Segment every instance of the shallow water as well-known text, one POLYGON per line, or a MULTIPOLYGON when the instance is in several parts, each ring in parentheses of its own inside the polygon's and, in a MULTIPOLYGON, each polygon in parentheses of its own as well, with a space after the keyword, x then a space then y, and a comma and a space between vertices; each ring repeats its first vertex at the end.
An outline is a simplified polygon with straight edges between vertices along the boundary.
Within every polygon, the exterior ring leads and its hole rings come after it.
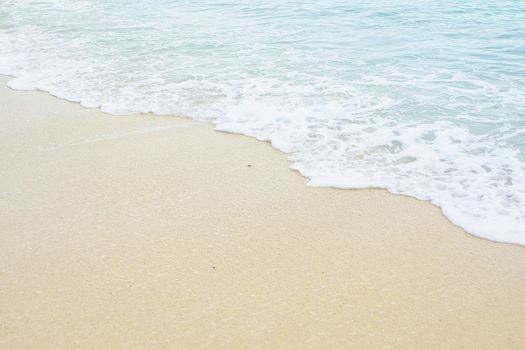
POLYGON ((240 133, 271 141, 274 147, 289 153, 294 168, 311 179, 309 185, 348 188, 383 187, 393 192, 430 200, 441 207, 451 220, 473 234, 493 240, 525 244, 525 1, 354 1, 260 1, 88 0, 0 0, 0 73, 17 77, 8 83, 14 89, 42 89, 54 95, 114 114, 141 112, 182 115, 214 122, 219 130, 240 133))

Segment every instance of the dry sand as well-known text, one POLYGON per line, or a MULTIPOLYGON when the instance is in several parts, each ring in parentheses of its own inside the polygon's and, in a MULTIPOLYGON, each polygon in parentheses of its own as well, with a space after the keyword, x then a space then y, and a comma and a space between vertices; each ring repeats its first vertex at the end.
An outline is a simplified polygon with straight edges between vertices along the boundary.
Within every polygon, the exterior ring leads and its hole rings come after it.
POLYGON ((0 349, 94 349, 98 348, 205 349, 525 349, 525 247, 486 241, 472 236, 453 225, 432 204, 380 190, 343 190, 305 187, 306 179, 290 169, 286 156, 264 143, 242 136, 216 132, 211 126, 176 117, 135 116, 117 117, 54 98, 42 92, 14 92, 5 87, 2 78, 0 92, 0 349))

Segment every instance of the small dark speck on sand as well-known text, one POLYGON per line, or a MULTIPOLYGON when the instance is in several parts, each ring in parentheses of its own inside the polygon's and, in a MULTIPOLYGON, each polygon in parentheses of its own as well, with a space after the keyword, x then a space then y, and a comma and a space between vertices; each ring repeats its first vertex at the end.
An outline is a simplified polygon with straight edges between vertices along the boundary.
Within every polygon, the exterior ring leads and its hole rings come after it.
POLYGON ((214 269, 216 269, 216 267, 214 266, 211 267, 214 269))
POLYGON ((248 164, 247 167, 251 167, 251 164, 248 164))

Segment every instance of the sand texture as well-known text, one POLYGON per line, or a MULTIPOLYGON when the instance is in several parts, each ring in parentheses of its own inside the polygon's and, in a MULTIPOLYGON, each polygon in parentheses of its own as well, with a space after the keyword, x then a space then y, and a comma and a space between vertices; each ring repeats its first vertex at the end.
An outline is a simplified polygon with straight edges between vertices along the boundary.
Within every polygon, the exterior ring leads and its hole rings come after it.
POLYGON ((525 349, 525 247, 491 242, 471 236, 453 225, 432 204, 380 190, 342 190, 305 187, 306 179, 290 169, 286 156, 265 143, 241 136, 214 131, 212 126, 181 118, 149 116, 111 116, 38 92, 19 92, 8 89, 3 78, 0 86, 0 349, 417 349, 525 349))

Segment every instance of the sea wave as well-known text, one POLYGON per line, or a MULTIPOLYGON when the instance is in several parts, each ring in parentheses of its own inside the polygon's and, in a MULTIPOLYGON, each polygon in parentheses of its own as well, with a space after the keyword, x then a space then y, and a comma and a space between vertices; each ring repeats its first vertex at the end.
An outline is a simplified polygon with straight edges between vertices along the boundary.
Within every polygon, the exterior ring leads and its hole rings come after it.
POLYGON ((290 3, 246 1, 231 3, 172 1, 129 1, 7 0, 0 13, 0 73, 16 77, 7 84, 18 90, 39 89, 90 108, 99 108, 111 114, 150 112, 163 115, 181 115, 214 123, 219 130, 243 134, 270 142, 276 148, 289 154, 293 168, 310 179, 309 185, 348 188, 379 187, 434 202, 451 221, 479 237, 525 245, 525 67, 525 24, 520 19, 525 7, 508 0, 496 7, 489 1, 429 3, 425 6, 412 6, 400 1, 371 4, 360 2, 350 5, 343 1, 290 3))

